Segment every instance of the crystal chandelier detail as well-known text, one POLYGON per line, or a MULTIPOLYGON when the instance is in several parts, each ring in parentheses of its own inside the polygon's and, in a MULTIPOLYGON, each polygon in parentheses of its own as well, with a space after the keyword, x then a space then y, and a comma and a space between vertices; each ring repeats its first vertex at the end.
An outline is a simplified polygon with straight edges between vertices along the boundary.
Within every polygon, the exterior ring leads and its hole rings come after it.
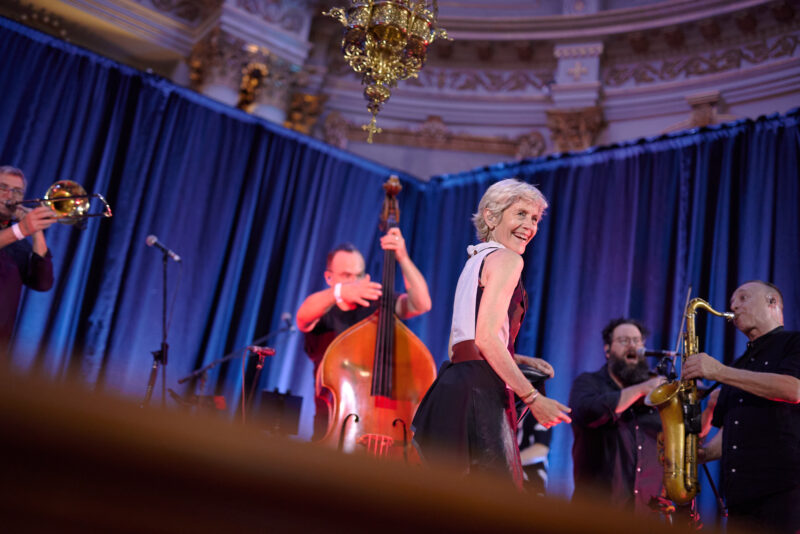
POLYGON ((322 14, 335 18, 345 27, 342 40, 342 50, 345 59, 355 72, 361 74, 365 97, 368 102, 367 109, 372 115, 370 123, 361 127, 368 133, 367 142, 372 143, 373 135, 382 131, 377 126, 377 116, 383 105, 391 97, 391 88, 396 87, 398 81, 417 77, 426 60, 427 47, 438 37, 450 40, 445 30, 437 27, 438 9, 437 0, 353 0, 348 8, 333 8, 322 14))

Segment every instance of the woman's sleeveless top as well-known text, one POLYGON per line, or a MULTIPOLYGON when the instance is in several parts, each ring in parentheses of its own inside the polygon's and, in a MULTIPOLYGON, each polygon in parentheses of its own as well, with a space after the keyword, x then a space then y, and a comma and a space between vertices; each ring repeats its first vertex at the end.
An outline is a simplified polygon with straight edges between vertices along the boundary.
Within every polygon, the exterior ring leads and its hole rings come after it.
MULTIPOLYGON (((454 302, 453 318, 451 328, 452 346, 464 341, 474 341, 476 328, 477 314, 483 289, 479 283, 485 257, 504 246, 499 243, 491 241, 467 247, 467 251, 470 256, 464 267, 458 281, 454 302)), ((509 309, 499 336, 504 345, 508 347, 510 354, 514 354, 514 343, 527 307, 527 296, 520 279, 509 304, 509 309)))

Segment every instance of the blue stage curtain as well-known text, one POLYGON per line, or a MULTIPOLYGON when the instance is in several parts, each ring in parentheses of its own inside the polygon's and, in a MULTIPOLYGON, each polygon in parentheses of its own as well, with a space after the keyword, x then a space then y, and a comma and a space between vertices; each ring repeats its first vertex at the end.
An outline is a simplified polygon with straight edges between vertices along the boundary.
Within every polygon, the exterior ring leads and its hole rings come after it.
MULTIPOLYGON (((365 253, 368 273, 377 278, 382 261, 377 220, 383 194, 381 184, 392 170, 281 128, 5 20, 0 20, 0 107, 0 164, 16 164, 28 173, 30 194, 38 196, 55 180, 68 177, 106 195, 116 213, 110 221, 91 221, 83 232, 59 226, 47 231, 56 269, 56 286, 48 293, 25 292, 18 321, 14 365, 59 377, 73 375, 96 387, 134 397, 143 395, 154 349, 159 348, 161 327, 161 255, 143 244, 152 232, 183 256, 183 266, 169 263, 171 320, 167 385, 185 394, 191 386, 177 387, 176 379, 281 326, 284 312, 294 313, 306 295, 322 288, 325 254, 335 244, 350 240, 365 253)), ((475 232, 470 219, 485 188, 501 178, 516 177, 538 185, 551 204, 525 257, 524 279, 531 305, 518 341, 519 352, 546 358, 557 370, 547 394, 565 402, 574 376, 604 364, 601 329, 610 318, 634 315, 652 328, 648 347, 674 349, 688 288, 722 311, 737 284, 755 277, 775 282, 784 292, 787 328, 799 329, 800 271, 798 164, 800 110, 602 148, 488 167, 466 173, 433 177, 427 184, 402 173, 401 224, 413 258, 429 282, 434 305, 432 312, 408 322, 440 363, 446 358, 454 288, 475 232)), ((304 395, 304 434, 308 436, 313 408, 311 365, 302 352, 302 335, 282 333, 269 342, 279 353, 268 362, 260 386, 304 395)), ((697 324, 702 348, 727 363, 744 350, 745 338, 721 319, 700 313, 697 324)), ((551 491, 567 496, 571 491, 571 429, 565 424, 556 428, 551 453, 551 491)), ((238 360, 214 369, 201 393, 222 393, 234 407, 242 384, 238 360)))
MULTIPOLYGON (((123 66, 5 20, 0 20, 2 111, 0 115, 0 161, 22 168, 29 178, 29 197, 40 197, 55 180, 68 178, 105 195, 116 214, 109 220, 91 219, 83 232, 57 224, 46 233, 54 258, 56 285, 49 293, 25 292, 19 313, 13 364, 21 370, 36 370, 54 377, 74 376, 97 388, 143 398, 154 351, 161 347, 162 254, 145 246, 146 235, 153 234, 182 255, 182 264, 168 263, 170 318, 167 385, 182 394, 191 386, 177 387, 176 379, 281 326, 283 312, 294 313, 306 294, 324 288, 325 255, 332 246, 348 240, 364 251, 370 274, 379 278, 383 256, 378 244, 378 220, 384 194, 381 183, 394 171, 258 119, 157 78, 123 66)), ((299 393, 310 399, 313 388, 312 367, 302 350, 302 335, 283 333, 268 341, 278 352, 266 365, 261 386, 299 393)), ((224 393, 233 409, 239 399, 241 376, 239 359, 213 369, 203 393, 224 393)), ((402 211, 406 198, 413 199, 424 186, 408 175, 397 173, 406 188, 400 198, 402 211)), ((160 403, 161 375, 152 402, 160 403)), ((413 223, 411 216, 400 221, 401 230, 413 223)))
MULTIPOLYGON (((458 269, 438 270, 444 256, 465 258, 465 247, 474 240, 474 230, 466 225, 454 227, 453 221, 467 221, 483 191, 494 181, 514 176, 539 186, 551 204, 525 257, 524 282, 529 294, 530 307, 518 339, 518 352, 547 358, 555 368, 555 377, 547 383, 547 394, 566 403, 573 379, 581 372, 598 369, 605 362, 601 329, 612 317, 629 316, 641 319, 653 331, 646 345, 658 349, 676 348, 688 288, 719 311, 727 311, 730 294, 740 283, 757 278, 775 282, 782 290, 786 305, 786 328, 799 330, 800 284, 800 228, 797 154, 800 150, 799 109, 788 113, 586 151, 488 167, 466 173, 434 177, 414 243, 425 248, 418 256, 433 289, 437 310, 427 322, 446 332, 451 309, 438 313, 452 299, 458 269), (419 244, 426 234, 434 243, 419 244)), ((746 338, 725 321, 701 311, 696 319, 701 349, 728 363, 745 350, 746 338)), ((568 424, 556 427, 551 448, 551 492, 569 495, 572 489, 571 462, 572 433, 568 424)), ((704 481, 702 500, 707 524, 715 516, 713 494, 704 481)), ((428 339, 439 356, 446 348, 446 339, 428 339)))

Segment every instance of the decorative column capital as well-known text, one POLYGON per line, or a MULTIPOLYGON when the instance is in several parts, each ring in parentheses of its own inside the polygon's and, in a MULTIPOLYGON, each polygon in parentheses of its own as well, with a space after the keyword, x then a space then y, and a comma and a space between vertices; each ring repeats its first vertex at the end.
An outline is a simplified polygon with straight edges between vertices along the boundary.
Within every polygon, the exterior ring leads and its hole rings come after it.
POLYGON ((599 133, 605 125, 602 108, 598 106, 577 109, 561 110, 547 110, 548 125, 555 146, 558 152, 581 151, 593 146, 599 133))

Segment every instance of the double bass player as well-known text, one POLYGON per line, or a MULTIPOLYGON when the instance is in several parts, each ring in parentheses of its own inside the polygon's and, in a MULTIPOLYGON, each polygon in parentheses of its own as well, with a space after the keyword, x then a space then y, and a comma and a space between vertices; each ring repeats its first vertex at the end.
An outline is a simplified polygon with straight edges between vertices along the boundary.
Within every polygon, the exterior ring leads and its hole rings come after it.
MULTIPOLYGON (((328 254, 324 276, 327 287, 308 296, 297 311, 296 318, 298 329, 305 333, 305 351, 314 364, 315 377, 323 356, 331 342, 344 331, 375 312, 382 292, 382 286, 365 273, 364 257, 354 245, 346 243, 333 248, 328 254)), ((380 240, 381 249, 393 251, 404 280, 406 292, 396 296, 394 309, 398 317, 405 320, 427 312, 431 309, 431 299, 425 279, 408 254, 405 240, 399 228, 390 228, 380 240)), ((315 395, 315 411, 313 440, 317 440, 323 436, 328 426, 328 416, 331 399, 327 391, 318 391, 315 395)))

